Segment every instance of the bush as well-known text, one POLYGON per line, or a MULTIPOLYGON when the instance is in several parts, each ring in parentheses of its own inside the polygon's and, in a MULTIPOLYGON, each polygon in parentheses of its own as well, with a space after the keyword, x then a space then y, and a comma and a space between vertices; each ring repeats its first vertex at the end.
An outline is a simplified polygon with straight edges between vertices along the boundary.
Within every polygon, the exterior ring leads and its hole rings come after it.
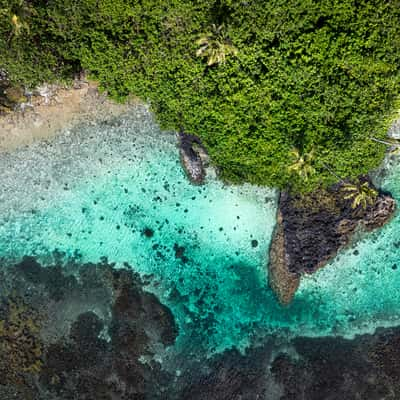
POLYGON ((0 62, 0 68, 5 68, 16 81, 32 86, 42 80, 66 79, 82 68, 90 72, 113 97, 122 100, 130 93, 150 102, 162 126, 173 130, 183 126, 186 132, 200 136, 224 179, 231 181, 307 190, 331 183, 336 179, 328 170, 339 176, 352 178, 365 173, 378 165, 383 158, 385 147, 372 141, 368 137, 384 138, 399 95, 400 71, 400 0, 385 1, 371 0, 281 0, 270 2, 259 0, 237 1, 226 0, 202 1, 167 0, 163 3, 153 0, 55 0, 51 1, 27 0, 0 0, 0 9, 7 11, 0 14, 0 52, 5 55, 0 62), (225 40, 238 51, 227 55, 226 62, 208 66, 206 58, 196 56, 199 38, 212 34, 212 25, 223 26, 225 40), (291 153, 294 147, 301 153, 314 152, 313 167, 315 172, 306 180, 293 172, 291 153), (28 27, 18 35, 14 35, 10 17, 19 13, 28 27))

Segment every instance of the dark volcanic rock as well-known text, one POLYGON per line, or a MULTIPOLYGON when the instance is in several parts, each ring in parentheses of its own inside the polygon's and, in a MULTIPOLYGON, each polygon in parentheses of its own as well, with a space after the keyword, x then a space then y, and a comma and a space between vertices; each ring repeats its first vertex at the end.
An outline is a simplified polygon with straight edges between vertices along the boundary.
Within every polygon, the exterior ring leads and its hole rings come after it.
POLYGON ((179 134, 180 147, 179 147, 181 163, 188 177, 192 183, 200 185, 204 183, 206 173, 204 168, 208 158, 207 153, 199 138, 194 135, 185 134, 182 130, 179 134))
POLYGON ((349 244, 355 232, 360 229, 371 230, 383 226, 391 217, 395 209, 395 202, 388 194, 380 193, 373 205, 368 207, 364 210, 360 209, 354 210, 350 199, 345 200, 341 188, 341 183, 326 190, 321 190, 305 195, 292 195, 286 192, 282 192, 279 203, 278 220, 270 251, 269 277, 271 286, 277 295, 281 303, 286 304, 291 301, 299 283, 300 275, 307 273, 313 273, 324 265, 337 254, 338 250, 349 244))

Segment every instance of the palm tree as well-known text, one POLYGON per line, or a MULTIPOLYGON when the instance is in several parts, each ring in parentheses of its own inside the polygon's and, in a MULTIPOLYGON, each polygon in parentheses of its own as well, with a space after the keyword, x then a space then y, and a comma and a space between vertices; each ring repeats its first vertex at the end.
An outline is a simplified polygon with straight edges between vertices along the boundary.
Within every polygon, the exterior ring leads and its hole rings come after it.
POLYGON ((210 32, 204 35, 197 40, 197 45, 200 46, 196 52, 196 56, 207 58, 207 65, 210 66, 217 64, 224 63, 226 60, 226 56, 231 55, 237 55, 237 50, 232 44, 227 36, 225 30, 224 25, 217 26, 213 24, 210 32))
POLYGON ((0 15, 8 17, 10 22, 11 28, 10 34, 8 40, 12 39, 11 38, 20 36, 24 31, 29 34, 30 30, 29 25, 27 22, 30 16, 38 14, 31 3, 25 0, 14 0, 9 2, 8 7, 0 9, 0 15))
POLYGON ((23 29, 25 29, 29 31, 29 25, 28 27, 27 23, 21 22, 20 18, 15 14, 14 14, 11 19, 12 29, 12 34, 17 37, 20 36, 21 33, 23 29))
POLYGON ((361 184, 360 183, 356 184, 346 183, 343 185, 342 190, 346 193, 343 199, 352 199, 352 203, 351 207, 354 209, 361 207, 364 211, 368 205, 373 205, 378 195, 378 191, 371 187, 368 182, 365 182, 361 184))
POLYGON ((315 173, 315 169, 312 165, 314 161, 315 156, 314 155, 314 148, 310 152, 301 154, 297 148, 294 148, 290 153, 293 158, 294 158, 294 162, 288 167, 289 171, 294 172, 299 175, 302 179, 307 180, 309 176, 315 173))

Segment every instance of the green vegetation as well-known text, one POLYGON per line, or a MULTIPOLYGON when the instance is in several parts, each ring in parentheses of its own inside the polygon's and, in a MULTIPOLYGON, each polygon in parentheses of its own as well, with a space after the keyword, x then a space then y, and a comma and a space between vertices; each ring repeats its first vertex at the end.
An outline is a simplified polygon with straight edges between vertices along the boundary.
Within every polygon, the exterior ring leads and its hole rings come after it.
POLYGON ((383 139, 399 95, 400 79, 400 0, 277 0, 271 1, 253 0, 243 1, 221 0, 200 1, 168 0, 55 0, 44 2, 40 0, 0 0, 0 68, 6 69, 14 81, 30 86, 44 80, 67 79, 83 68, 114 97, 121 100, 132 93, 150 102, 161 124, 167 128, 184 127, 185 131, 201 137, 222 177, 230 181, 247 181, 260 184, 306 190, 335 181, 334 175, 352 179, 376 167, 382 159, 386 147, 367 138, 383 139), (296 148, 300 157, 313 151, 312 164, 307 174, 293 172, 291 150, 296 148))
POLYGON ((368 182, 359 183, 355 184, 348 183, 344 184, 342 190, 345 194, 344 199, 352 199, 352 208, 357 209, 361 208, 362 210, 366 209, 368 205, 373 205, 375 202, 378 195, 378 192, 370 186, 368 182))
POLYGON ((201 47, 197 50, 196 55, 198 56, 207 58, 207 66, 211 66, 217 64, 224 63, 228 54, 237 55, 237 49, 230 43, 229 39, 226 35, 224 28, 224 24, 217 27, 214 23, 210 32, 200 38, 196 43, 201 47))
POLYGON ((392 138, 386 138, 385 140, 377 139, 373 137, 370 137, 370 139, 378 143, 386 145, 389 153, 393 155, 395 154, 399 154, 400 152, 400 142, 398 139, 392 138))
POLYGON ((290 152, 294 159, 294 163, 289 166, 289 171, 295 172, 297 174, 304 180, 308 180, 309 176, 315 173, 315 168, 314 170, 313 164, 315 157, 313 148, 309 153, 300 154, 299 149, 294 149, 290 152))

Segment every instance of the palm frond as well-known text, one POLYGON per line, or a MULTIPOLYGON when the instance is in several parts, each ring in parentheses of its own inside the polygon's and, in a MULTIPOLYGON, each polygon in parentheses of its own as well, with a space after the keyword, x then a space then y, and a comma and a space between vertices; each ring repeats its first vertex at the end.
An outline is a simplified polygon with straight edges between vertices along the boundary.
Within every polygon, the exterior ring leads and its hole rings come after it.
POLYGON ((293 162, 288 168, 289 171, 294 172, 300 176, 303 180, 308 180, 309 176, 315 173, 315 169, 312 165, 314 158, 314 151, 312 150, 308 153, 301 154, 297 148, 293 148, 290 152, 291 157, 293 158, 293 162))
POLYGON ((365 210, 368 205, 373 205, 378 195, 378 191, 371 187, 368 182, 365 182, 361 184, 354 184, 348 183, 344 184, 341 190, 345 193, 343 197, 346 200, 353 200, 351 206, 354 210, 360 207, 365 210))
POLYGON ((214 24, 212 24, 210 31, 199 38, 196 42, 196 44, 201 47, 196 50, 196 56, 200 57, 207 58, 207 65, 211 66, 215 64, 220 64, 226 62, 226 55, 231 55, 235 56, 238 54, 238 50, 232 45, 227 36, 223 25, 218 26, 218 27, 214 24))

